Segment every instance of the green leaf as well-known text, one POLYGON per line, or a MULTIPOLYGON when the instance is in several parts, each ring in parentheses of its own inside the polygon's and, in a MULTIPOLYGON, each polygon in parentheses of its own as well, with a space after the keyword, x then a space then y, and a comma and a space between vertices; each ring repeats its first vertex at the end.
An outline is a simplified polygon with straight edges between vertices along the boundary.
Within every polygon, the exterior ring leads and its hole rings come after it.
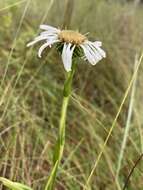
POLYGON ((31 190, 33 189, 23 184, 17 182, 13 182, 5 178, 1 177, 0 176, 0 180, 3 184, 5 186, 12 190, 31 190))

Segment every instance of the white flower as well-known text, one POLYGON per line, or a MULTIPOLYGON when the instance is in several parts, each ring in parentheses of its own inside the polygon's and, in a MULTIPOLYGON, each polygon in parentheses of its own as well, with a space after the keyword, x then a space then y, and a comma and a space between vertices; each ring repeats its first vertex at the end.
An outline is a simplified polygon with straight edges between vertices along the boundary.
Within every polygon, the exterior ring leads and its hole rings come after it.
POLYGON ((80 47, 82 48, 85 55, 85 59, 89 61, 92 65, 94 65, 101 60, 101 59, 106 57, 106 54, 104 50, 102 48, 101 50, 102 42, 98 41, 93 42, 89 41, 85 35, 83 35, 78 32, 69 30, 61 30, 51 26, 47 25, 40 25, 40 29, 44 30, 45 31, 41 32, 39 36, 35 38, 33 42, 28 43, 28 47, 40 41, 45 41, 45 42, 40 48, 38 52, 38 55, 41 59, 41 57, 43 50, 49 46, 50 47, 54 44, 59 42, 64 44, 63 47, 62 54, 62 58, 65 70, 68 72, 71 71, 72 63, 72 59, 73 53, 76 47, 80 47))

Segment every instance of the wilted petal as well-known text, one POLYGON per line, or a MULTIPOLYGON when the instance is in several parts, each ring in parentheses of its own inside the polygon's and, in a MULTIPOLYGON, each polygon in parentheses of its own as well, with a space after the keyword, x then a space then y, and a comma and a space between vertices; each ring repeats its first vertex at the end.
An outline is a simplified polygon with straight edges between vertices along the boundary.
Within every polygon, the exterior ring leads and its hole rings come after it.
POLYGON ((80 45, 83 49, 85 55, 88 61, 93 65, 94 65, 98 62, 104 57, 106 57, 106 53, 99 47, 102 45, 102 42, 97 41, 95 42, 86 41, 85 43, 80 45))
POLYGON ((43 44, 40 48, 38 52, 38 57, 41 58, 42 53, 46 47, 50 46, 55 43, 59 41, 57 40, 53 41, 49 41, 43 44))
POLYGON ((58 34, 53 32, 45 31, 43 32, 42 33, 41 31, 40 36, 48 36, 49 37, 54 36, 58 36, 58 34))
POLYGON ((31 42, 27 44, 27 47, 31 46, 35 44, 40 41, 45 40, 48 38, 45 36, 39 36, 37 37, 31 42))
POLYGON ((68 43, 69 44, 65 43, 64 44, 64 45, 62 53, 62 58, 65 70, 68 72, 71 71, 72 64, 72 60, 73 52, 75 48, 75 44, 72 48, 72 44, 68 43))
POLYGON ((102 42, 100 41, 96 41, 94 42, 93 42, 96 46, 101 47, 102 46, 102 42))
POLYGON ((100 51, 96 51, 98 50, 93 46, 94 45, 90 43, 88 44, 87 45, 87 46, 90 52, 93 56, 93 58, 94 56, 97 62, 101 60, 103 57, 99 52, 100 51))
POLYGON ((97 42, 91 42, 91 45, 95 48, 96 48, 98 52, 99 52, 101 56, 105 58, 106 57, 106 53, 102 48, 101 50, 102 41, 101 43, 97 42))
POLYGON ((35 38, 33 41, 27 44, 27 47, 31 46, 35 44, 40 41, 46 40, 47 41, 58 40, 58 35, 57 34, 45 35, 41 35, 43 34, 40 35, 36 37, 35 38))
POLYGON ((47 30, 47 31, 60 32, 60 30, 54 27, 47 25, 40 25, 40 29, 47 30))
POLYGON ((94 54, 92 53, 91 52, 88 46, 86 45, 81 45, 82 48, 84 52, 86 58, 92 65, 96 64, 98 60, 95 56, 95 52, 94 54))

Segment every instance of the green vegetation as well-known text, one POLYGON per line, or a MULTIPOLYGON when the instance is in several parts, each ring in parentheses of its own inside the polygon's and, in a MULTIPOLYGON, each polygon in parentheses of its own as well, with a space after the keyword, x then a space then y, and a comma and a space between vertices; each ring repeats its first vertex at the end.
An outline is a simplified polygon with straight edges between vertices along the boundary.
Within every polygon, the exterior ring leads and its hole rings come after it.
MULTIPOLYGON (((66 125, 66 144, 61 166, 56 183, 57 190, 77 190, 84 189, 86 183, 89 190, 122 190, 124 184, 135 162, 143 152, 143 109, 142 104, 143 98, 143 94, 142 90, 143 86, 143 63, 138 61, 143 49, 143 5, 136 6, 132 3, 122 3, 119 1, 107 0, 75 0, 73 7, 72 14, 68 15, 66 0, 27 0, 23 1, 9 0, 0 1, 0 176, 5 177, 13 181, 20 182, 31 187, 36 190, 44 189, 46 182, 51 170, 53 150, 58 136, 58 127, 62 98, 63 83, 65 79, 65 73, 61 59, 57 52, 54 48, 45 50, 42 60, 37 57, 37 50, 40 44, 29 49, 25 45, 39 33, 39 25, 43 23, 58 27, 68 24, 70 29, 78 30, 83 34, 90 32, 88 35, 92 40, 101 40, 108 57, 94 67, 80 60, 73 82, 73 88, 66 125), (125 146, 125 150, 121 151, 122 144, 126 126, 130 128, 126 135, 127 142, 125 146), (90 181, 87 183, 92 170, 96 166, 90 181), (119 158, 122 154, 123 158, 119 167, 119 158), (116 181, 117 167, 120 170, 116 181), (138 67, 138 71, 135 67, 137 61, 138 67), (106 146, 104 146, 107 138, 109 136, 106 146), (130 88, 132 83, 135 88, 130 88)), ((127 190, 143 190, 143 163, 141 160, 133 172, 127 190)), ((1 185, 0 189, 5 189, 1 185)))

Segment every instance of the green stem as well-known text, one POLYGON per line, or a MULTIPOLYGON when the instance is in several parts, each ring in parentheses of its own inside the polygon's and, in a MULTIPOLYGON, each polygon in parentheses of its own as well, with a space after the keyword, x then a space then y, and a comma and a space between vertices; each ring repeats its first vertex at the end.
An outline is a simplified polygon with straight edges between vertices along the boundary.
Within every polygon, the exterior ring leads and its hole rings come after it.
POLYGON ((53 168, 51 172, 51 174, 46 185, 45 190, 53 190, 54 188, 55 181, 58 170, 63 154, 64 147, 65 143, 65 129, 66 125, 65 125, 67 113, 67 109, 71 92, 72 81, 74 74, 76 65, 77 64, 73 63, 72 70, 71 72, 68 72, 66 81, 65 82, 63 93, 63 100, 61 112, 61 116, 59 126, 59 134, 57 142, 55 148, 53 159, 53 164, 54 164, 53 168))

